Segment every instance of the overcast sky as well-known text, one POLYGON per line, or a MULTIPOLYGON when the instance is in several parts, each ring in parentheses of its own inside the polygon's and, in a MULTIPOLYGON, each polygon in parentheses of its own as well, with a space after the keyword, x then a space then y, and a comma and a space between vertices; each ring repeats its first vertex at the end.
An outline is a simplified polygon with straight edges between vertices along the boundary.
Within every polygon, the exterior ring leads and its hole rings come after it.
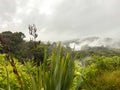
MULTIPOLYGON (((16 31, 20 31, 28 35, 28 25, 30 24, 34 24, 37 26, 39 35, 38 39, 44 41, 51 41, 66 40, 78 38, 91 36, 110 37, 119 37, 120 35, 120 0, 0 0, 0 32, 9 30, 14 32, 16 31)), ((29 39, 29 36, 27 36, 27 39, 29 39)))

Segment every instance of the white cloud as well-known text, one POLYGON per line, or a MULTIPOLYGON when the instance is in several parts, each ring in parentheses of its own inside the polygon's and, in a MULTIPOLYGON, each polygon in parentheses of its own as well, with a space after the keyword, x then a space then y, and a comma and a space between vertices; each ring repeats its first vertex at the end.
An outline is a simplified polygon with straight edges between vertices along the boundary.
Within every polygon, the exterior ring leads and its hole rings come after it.
POLYGON ((118 0, 11 0, 13 1, 7 0, 1 0, 0 3, 0 13, 1 11, 0 18, 0 26, 4 27, 5 28, 0 28, 0 31, 7 30, 17 31, 21 31, 28 35, 27 25, 29 24, 33 24, 34 23, 38 27, 38 31, 40 36, 39 39, 44 40, 64 40, 89 36, 115 36, 116 33, 119 33, 120 25, 119 27, 120 19, 120 10, 119 12, 120 6, 120 1, 118 0))

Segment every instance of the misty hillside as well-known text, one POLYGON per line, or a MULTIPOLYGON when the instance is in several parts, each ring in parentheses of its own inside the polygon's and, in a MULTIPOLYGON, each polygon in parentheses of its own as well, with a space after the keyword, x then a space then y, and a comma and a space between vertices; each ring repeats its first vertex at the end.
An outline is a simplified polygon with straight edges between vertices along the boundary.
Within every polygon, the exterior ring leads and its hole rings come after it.
POLYGON ((107 38, 93 37, 86 37, 88 38, 77 39, 65 41, 62 43, 66 46, 68 46, 75 49, 76 50, 82 50, 87 49, 91 47, 102 47, 100 46, 107 48, 112 48, 119 49, 120 47, 120 40, 118 40, 111 38, 107 38))

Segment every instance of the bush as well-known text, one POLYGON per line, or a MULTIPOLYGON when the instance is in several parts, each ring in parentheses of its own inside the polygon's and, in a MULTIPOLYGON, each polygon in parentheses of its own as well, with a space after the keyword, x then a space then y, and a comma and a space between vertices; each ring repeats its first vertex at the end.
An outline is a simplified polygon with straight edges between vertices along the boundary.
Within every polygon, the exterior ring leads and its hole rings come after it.
POLYGON ((116 56, 110 57, 101 56, 103 57, 97 56, 93 56, 95 57, 91 57, 88 61, 89 62, 91 62, 93 59, 94 63, 88 65, 85 70, 84 78, 84 82, 82 84, 82 88, 86 89, 87 90, 120 90, 120 76, 119 78, 120 74, 120 57, 116 56))
MULTIPOLYGON (((78 87, 78 83, 74 84, 75 74, 75 67, 74 60, 75 62, 75 57, 72 56, 71 53, 63 52, 63 50, 61 46, 60 45, 52 52, 52 56, 51 56, 47 58, 46 51, 45 49, 44 52, 44 58, 43 63, 40 64, 40 66, 37 66, 31 62, 27 62, 23 64, 22 64, 15 59, 9 58, 6 59, 6 55, 1 55, 0 58, 1 65, 0 66, 0 85, 1 89, 10 90, 10 89, 15 90, 68 90, 72 89, 72 90, 78 87), (73 88, 73 85, 77 85, 75 86, 73 88)), ((77 80, 76 82, 78 82, 77 80)), ((79 78, 78 79, 79 81, 79 78)))

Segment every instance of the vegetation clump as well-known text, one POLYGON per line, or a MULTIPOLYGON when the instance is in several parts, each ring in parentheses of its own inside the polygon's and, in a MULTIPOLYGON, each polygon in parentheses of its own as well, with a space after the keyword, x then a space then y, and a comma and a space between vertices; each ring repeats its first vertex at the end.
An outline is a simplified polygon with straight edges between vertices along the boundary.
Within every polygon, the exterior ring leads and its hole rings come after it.
POLYGON ((54 42, 55 43, 49 43, 49 42, 46 44, 40 41, 32 41, 34 40, 26 41, 24 39, 24 34, 20 32, 17 32, 13 33, 9 31, 4 32, 0 33, 0 90, 120 90, 120 55, 120 51, 115 49, 108 49, 101 47, 90 48, 89 50, 75 51, 74 51, 69 47, 65 47, 61 45, 54 42))

